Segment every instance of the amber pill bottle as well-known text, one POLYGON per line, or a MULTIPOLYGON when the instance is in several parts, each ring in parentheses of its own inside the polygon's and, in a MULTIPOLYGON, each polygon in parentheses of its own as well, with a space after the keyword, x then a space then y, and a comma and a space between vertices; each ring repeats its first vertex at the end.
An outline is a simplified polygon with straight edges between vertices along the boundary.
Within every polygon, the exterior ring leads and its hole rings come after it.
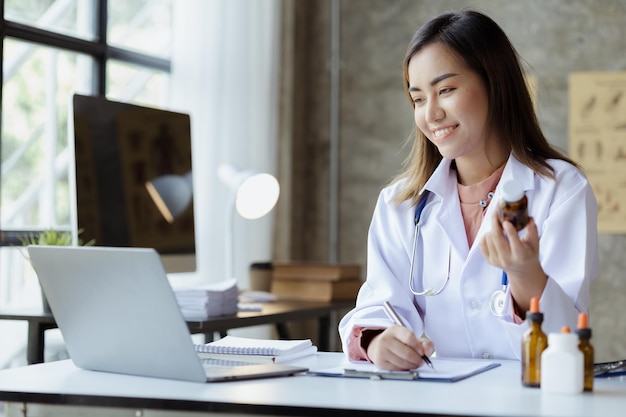
POLYGON ((501 198, 499 202, 499 215, 501 221, 507 221, 511 222, 518 232, 526 226, 529 220, 528 213, 528 201, 521 184, 515 180, 510 180, 503 184, 501 198))
POLYGON ((522 357, 521 361, 522 371, 522 385, 529 387, 540 387, 541 375, 541 355, 548 345, 548 339, 541 326, 543 321, 543 313, 540 312, 539 305, 539 299, 535 297, 531 299, 530 311, 527 312, 526 318, 529 322, 529 328, 524 334, 522 340, 522 357))

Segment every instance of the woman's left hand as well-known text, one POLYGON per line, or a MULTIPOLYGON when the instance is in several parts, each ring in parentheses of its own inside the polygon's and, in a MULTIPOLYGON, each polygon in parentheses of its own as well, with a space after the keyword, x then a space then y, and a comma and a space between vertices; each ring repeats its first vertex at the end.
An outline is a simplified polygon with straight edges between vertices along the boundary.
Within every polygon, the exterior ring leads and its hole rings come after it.
POLYGON ((539 261, 539 240, 537 226, 531 217, 521 237, 513 225, 507 221, 501 222, 496 212, 492 219, 492 230, 485 235, 480 243, 480 248, 486 260, 491 264, 506 271, 511 292, 519 308, 526 312, 530 305, 530 297, 540 297, 546 284, 547 278, 539 261))

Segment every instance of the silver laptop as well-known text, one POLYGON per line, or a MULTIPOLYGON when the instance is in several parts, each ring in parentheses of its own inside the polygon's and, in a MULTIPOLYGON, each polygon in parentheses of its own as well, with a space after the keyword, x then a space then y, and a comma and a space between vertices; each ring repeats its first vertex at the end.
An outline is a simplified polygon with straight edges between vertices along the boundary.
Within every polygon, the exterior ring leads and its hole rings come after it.
POLYGON ((153 249, 133 248, 32 246, 28 247, 30 259, 63 337, 70 357, 78 367, 91 370, 199 382, 209 382, 283 376, 304 372, 308 368, 279 364, 247 364, 243 366, 205 366, 197 355, 186 323, 181 313, 157 252, 153 249))

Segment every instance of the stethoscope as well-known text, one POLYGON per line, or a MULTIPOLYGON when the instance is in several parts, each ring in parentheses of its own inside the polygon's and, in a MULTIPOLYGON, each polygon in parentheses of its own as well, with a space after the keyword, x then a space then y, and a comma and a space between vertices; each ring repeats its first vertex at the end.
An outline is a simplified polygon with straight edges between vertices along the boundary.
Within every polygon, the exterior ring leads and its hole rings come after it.
MULTIPOLYGON (((414 220, 414 231, 408 283, 410 291, 417 296, 435 296, 441 293, 447 287, 450 277, 451 248, 448 251, 448 265, 446 277, 442 285, 437 289, 430 287, 420 291, 415 290, 413 283, 414 272, 415 256, 419 233, 421 215, 426 205, 428 198, 430 192, 426 190, 420 198, 417 205, 414 220)), ((503 315, 506 298, 506 293, 508 285, 508 278, 506 272, 502 270, 501 281, 501 288, 493 293, 490 298, 490 310, 494 315, 499 317, 503 315)))

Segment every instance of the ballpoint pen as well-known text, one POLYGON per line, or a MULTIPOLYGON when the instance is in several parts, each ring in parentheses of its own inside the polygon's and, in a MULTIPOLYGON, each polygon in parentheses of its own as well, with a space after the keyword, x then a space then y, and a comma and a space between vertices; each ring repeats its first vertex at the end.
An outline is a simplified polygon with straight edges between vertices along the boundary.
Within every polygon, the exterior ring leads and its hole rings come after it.
MULTIPOLYGON (((407 327, 404 323, 402 319, 397 313, 390 303, 386 300, 383 304, 384 311, 387 315, 395 324, 406 328, 407 327)), ((434 367, 431 361, 426 354, 424 354, 421 356, 425 363, 434 370, 434 367)))

